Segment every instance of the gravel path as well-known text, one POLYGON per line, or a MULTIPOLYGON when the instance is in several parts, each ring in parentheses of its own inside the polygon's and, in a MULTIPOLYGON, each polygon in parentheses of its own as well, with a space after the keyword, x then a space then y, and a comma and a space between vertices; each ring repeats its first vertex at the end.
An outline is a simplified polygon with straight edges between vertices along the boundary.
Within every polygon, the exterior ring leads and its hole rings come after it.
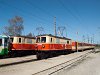
POLYGON ((63 71, 60 72, 55 75, 100 75, 100 52, 96 53, 94 53, 90 54, 87 58, 80 62, 79 62, 71 67, 63 70, 63 71))

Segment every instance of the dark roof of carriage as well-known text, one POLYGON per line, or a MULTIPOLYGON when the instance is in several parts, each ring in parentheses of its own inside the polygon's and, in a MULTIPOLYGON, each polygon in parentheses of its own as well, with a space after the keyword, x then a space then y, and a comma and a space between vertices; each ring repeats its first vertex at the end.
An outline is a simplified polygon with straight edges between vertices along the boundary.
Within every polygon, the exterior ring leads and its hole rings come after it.
POLYGON ((35 39, 35 37, 27 36, 22 36, 24 35, 18 36, 14 36, 10 35, 10 37, 21 37, 28 38, 35 39))
POLYGON ((57 38, 70 40, 72 39, 64 37, 55 36, 51 34, 42 34, 44 35, 39 35, 36 37, 41 36, 49 36, 57 38))

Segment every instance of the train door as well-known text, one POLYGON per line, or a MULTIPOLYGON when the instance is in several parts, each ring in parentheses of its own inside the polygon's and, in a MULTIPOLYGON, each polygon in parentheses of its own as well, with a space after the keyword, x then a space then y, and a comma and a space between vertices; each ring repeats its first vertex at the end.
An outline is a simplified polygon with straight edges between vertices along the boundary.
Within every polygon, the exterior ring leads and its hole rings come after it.
POLYGON ((3 41, 1 37, 0 40, 0 55, 3 55, 3 41))
POLYGON ((8 50, 9 42, 9 38, 4 38, 4 54, 8 54, 8 50))
POLYGON ((76 51, 78 52, 78 42, 75 42, 76 51))
POLYGON ((7 55, 8 53, 8 38, 0 38, 0 55, 7 55))

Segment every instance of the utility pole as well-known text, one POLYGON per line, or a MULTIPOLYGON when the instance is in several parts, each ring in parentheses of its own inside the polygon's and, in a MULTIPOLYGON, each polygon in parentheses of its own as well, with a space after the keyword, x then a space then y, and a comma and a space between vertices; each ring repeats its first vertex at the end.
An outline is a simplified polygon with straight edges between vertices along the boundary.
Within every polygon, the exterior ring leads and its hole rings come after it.
MULTIPOLYGON (((67 27, 65 27, 65 32, 66 32, 65 36, 67 37, 68 36, 67 33, 67 27)), ((66 24, 66 26, 67 26, 67 25, 66 24)))
MULTIPOLYGON (((83 35, 82 39, 83 38, 82 42, 82 46, 84 46, 85 40, 85 36, 83 35)), ((83 49, 82 50, 83 52, 83 49)))
MULTIPOLYGON (((99 38, 100 36, 100 27, 98 27, 99 33, 99 38)), ((99 39, 99 43, 100 45, 100 41, 99 39)))
POLYGON ((68 36, 66 31, 66 38, 68 36))
MULTIPOLYGON (((77 39, 76 45, 76 49, 78 53, 78 41, 80 40, 77 39)), ((76 32, 76 34, 77 38, 78 38, 78 32, 76 32)))
POLYGON ((85 42, 85 36, 83 34, 83 42, 85 42))
POLYGON ((54 34, 56 37, 56 17, 54 17, 54 34))
POLYGON ((91 45, 93 42, 93 38, 91 36, 91 45))
POLYGON ((88 44, 90 40, 88 35, 87 34, 87 38, 88 44))
POLYGON ((94 35, 93 33, 92 40, 92 44, 94 44, 94 35))

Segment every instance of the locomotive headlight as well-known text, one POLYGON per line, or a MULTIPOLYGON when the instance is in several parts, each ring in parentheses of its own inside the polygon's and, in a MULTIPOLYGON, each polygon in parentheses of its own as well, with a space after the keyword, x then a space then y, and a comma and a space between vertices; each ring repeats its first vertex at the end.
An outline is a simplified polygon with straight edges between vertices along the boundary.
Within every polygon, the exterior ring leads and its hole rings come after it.
POLYGON ((43 48, 46 48, 44 47, 46 46, 42 45, 43 48))

